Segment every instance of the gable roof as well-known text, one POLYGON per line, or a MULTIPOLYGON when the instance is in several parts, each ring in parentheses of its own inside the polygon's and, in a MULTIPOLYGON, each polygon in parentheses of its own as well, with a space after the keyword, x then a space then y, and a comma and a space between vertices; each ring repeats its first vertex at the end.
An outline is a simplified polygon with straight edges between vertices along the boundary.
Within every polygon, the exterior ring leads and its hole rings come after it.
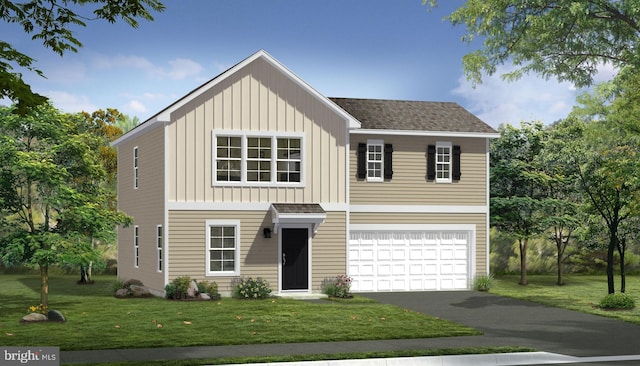
POLYGON ((320 93, 296 75, 265 51, 260 50, 247 58, 198 87, 187 94, 119 138, 110 144, 116 146, 147 129, 161 124, 170 122, 171 114, 172 113, 199 96, 214 86, 222 82, 239 70, 258 59, 262 59, 266 61, 285 76, 330 109, 345 119, 347 123, 347 128, 360 128, 359 122, 341 108, 320 93))
MULTIPOLYGON (((496 130, 456 103, 450 102, 435 102, 348 98, 329 98, 360 122, 362 130, 382 130, 407 131, 440 132, 444 134, 467 134, 482 135, 489 134, 485 137, 494 137, 491 135, 497 134, 496 130)), ((365 133, 365 131, 352 130, 352 133, 365 133)))

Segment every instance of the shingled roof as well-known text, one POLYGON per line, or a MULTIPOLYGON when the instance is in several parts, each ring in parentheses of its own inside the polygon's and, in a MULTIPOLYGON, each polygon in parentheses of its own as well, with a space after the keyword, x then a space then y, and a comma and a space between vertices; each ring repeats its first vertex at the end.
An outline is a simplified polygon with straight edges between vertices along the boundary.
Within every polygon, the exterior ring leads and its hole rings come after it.
POLYGON ((442 132, 477 133, 497 133, 497 131, 456 103, 450 102, 436 102, 414 101, 345 98, 328 98, 362 123, 362 129, 412 130, 442 132))

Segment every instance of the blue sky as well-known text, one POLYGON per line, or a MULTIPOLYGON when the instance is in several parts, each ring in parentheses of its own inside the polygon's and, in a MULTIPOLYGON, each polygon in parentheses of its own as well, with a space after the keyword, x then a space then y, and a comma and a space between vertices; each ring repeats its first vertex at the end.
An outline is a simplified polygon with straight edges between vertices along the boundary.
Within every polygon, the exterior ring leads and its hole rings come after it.
MULTIPOLYGON (((26 36, 14 25, 0 24, 1 38, 37 60, 36 66, 46 74, 46 79, 25 71, 23 76, 36 92, 48 96, 59 109, 70 112, 115 108, 126 114, 145 120, 193 89, 262 48, 321 93, 330 97, 374 98, 457 102, 495 128, 503 122, 518 125, 521 121, 538 120, 548 123, 567 116, 575 102, 576 91, 570 84, 543 80, 532 74, 515 83, 502 82, 497 74, 487 79, 474 89, 463 77, 461 57, 481 44, 466 45, 460 41, 465 28, 454 27, 442 18, 463 4, 464 0, 440 0, 440 7, 430 12, 419 0, 326 0, 322 1, 288 0, 165 0, 166 10, 155 15, 154 22, 142 21, 139 28, 134 29, 122 22, 113 24, 89 20, 87 28, 76 28, 76 36, 84 44, 78 53, 68 53, 61 57, 26 36)), ((601 78, 610 77, 612 71, 603 69, 601 78)), ((510 70, 508 65, 498 70, 510 70)))

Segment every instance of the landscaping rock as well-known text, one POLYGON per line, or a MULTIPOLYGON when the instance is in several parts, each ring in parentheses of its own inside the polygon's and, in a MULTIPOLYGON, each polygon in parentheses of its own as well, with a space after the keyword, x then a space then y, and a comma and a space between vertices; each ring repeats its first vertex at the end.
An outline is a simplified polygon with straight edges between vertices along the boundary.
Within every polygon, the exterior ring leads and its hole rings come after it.
POLYGON ((131 292, 131 294, 135 297, 147 297, 151 295, 149 291, 145 286, 131 285, 129 288, 131 292))
POLYGON ((22 318, 19 322, 40 322, 47 321, 47 317, 43 314, 37 313, 30 313, 22 318))
POLYGON ((205 293, 200 293, 198 296, 199 299, 202 300, 211 300, 211 296, 210 298, 209 294, 205 293))
POLYGON ((116 290, 115 297, 118 298, 125 298, 130 296, 131 294, 131 293, 128 289, 124 288, 123 288, 116 290))
POLYGON ((66 320, 60 311, 52 309, 47 312, 47 319, 50 321, 65 322, 66 320))
POLYGON ((191 281, 191 282, 187 291, 187 294, 189 298, 194 298, 196 297, 198 293, 198 288, 197 283, 195 280, 191 281))

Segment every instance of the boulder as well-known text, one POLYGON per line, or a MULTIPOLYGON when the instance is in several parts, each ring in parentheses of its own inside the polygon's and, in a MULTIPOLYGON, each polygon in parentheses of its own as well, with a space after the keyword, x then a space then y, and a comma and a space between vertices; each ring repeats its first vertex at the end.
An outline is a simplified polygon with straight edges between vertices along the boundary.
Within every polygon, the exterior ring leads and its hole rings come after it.
POLYGON ((47 316, 43 314, 37 313, 31 313, 26 315, 19 321, 22 322, 40 322, 47 321, 47 316))
POLYGON ((198 288, 197 283, 195 280, 191 281, 191 282, 187 291, 187 294, 189 298, 194 298, 196 297, 198 293, 198 288))
POLYGON ((49 321, 65 322, 66 320, 61 312, 57 310, 52 309, 47 312, 47 317, 49 321))
POLYGON ((147 297, 151 295, 149 290, 145 286, 131 285, 129 289, 134 297, 147 297))
POLYGON ((116 291, 115 296, 117 298, 124 298, 129 297, 131 293, 129 290, 125 288, 121 288, 116 291))
POLYGON ((211 298, 209 294, 205 293, 200 293, 198 296, 199 299, 202 300, 211 300, 211 298))

